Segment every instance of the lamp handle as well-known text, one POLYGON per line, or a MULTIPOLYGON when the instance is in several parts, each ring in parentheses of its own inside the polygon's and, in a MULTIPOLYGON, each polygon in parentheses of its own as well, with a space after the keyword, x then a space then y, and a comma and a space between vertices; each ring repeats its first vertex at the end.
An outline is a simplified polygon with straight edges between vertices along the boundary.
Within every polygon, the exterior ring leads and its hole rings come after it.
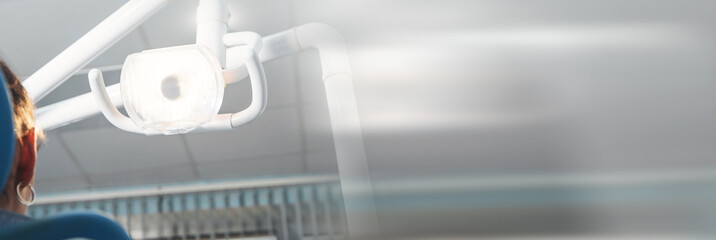
POLYGON ((202 132, 209 131, 226 130, 238 127, 249 123, 258 118, 258 117, 265 109, 267 100, 266 77, 260 60, 256 52, 247 48, 247 51, 250 51, 251 58, 246 61, 245 64, 250 79, 252 91, 252 100, 250 105, 245 109, 239 112, 228 114, 218 114, 214 120, 199 127, 191 132, 202 132))
MULTIPOLYGON (((210 122, 200 126, 192 132, 214 131, 219 130, 226 130, 238 127, 251 122, 257 118, 265 109, 267 100, 266 77, 260 58, 258 57, 258 53, 262 47, 262 41, 261 36, 253 32, 240 32, 234 33, 226 34, 223 39, 225 46, 235 48, 240 51, 231 51, 238 54, 228 56, 231 64, 227 64, 227 69, 223 71, 225 82, 229 83, 238 81, 238 78, 245 70, 250 79, 252 91, 252 102, 247 108, 239 112, 227 114, 219 114, 210 122)), ((112 102, 107 92, 103 78, 102 72, 98 69, 91 69, 88 74, 91 91, 102 113, 109 122, 118 128, 130 132, 151 135, 158 135, 158 132, 146 131, 137 127, 131 119, 119 112, 112 102)))
POLYGON ((242 66, 252 57, 249 54, 251 53, 243 50, 247 47, 258 53, 260 52, 263 46, 263 40, 260 35, 254 32, 237 32, 224 35, 223 41, 227 48, 226 67, 223 74, 226 84, 229 84, 237 82, 248 76, 247 69, 242 66))
POLYGON ((252 92, 252 100, 250 106, 239 112, 231 114, 231 126, 234 128, 251 122, 257 118, 265 110, 267 101, 267 86, 265 73, 260 59, 257 52, 252 50, 248 50, 251 52, 251 58, 247 60, 245 64, 250 80, 252 92))
POLYGON ((133 121, 118 111, 112 102, 107 92, 103 78, 102 72, 98 69, 91 69, 88 74, 90 88, 96 102, 102 113, 108 121, 116 127, 129 132, 150 135, 156 135, 150 132, 146 132, 135 125, 133 121))
POLYGON ((231 51, 240 54, 227 56, 227 67, 236 66, 232 68, 224 70, 225 82, 234 82, 239 80, 231 78, 242 75, 236 73, 245 69, 250 79, 252 92, 252 100, 250 105, 245 109, 239 112, 228 114, 218 114, 214 120, 199 127, 192 132, 224 130, 235 128, 251 122, 256 119, 265 109, 267 101, 267 97, 266 76, 260 59, 258 55, 262 45, 262 39, 258 34, 251 32, 225 34, 224 41, 227 47, 240 48, 242 51, 231 51), (246 60, 243 63, 231 64, 237 57, 242 57, 246 60))

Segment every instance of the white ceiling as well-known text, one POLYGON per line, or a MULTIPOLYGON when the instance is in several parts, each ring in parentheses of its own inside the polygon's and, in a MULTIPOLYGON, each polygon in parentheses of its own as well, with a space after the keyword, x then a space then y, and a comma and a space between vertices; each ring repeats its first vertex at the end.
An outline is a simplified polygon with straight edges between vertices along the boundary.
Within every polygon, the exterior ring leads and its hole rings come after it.
MULTIPOLYGON (((716 16, 713 1, 639 0, 627 2, 617 0, 595 1, 549 0, 522 1, 426 0, 230 0, 230 31, 255 31, 264 36, 307 22, 327 22, 342 32, 348 44, 371 174, 375 180, 404 174, 417 177, 561 171, 582 171, 658 167, 714 167, 716 131, 711 123, 716 122, 714 70, 716 16)), ((316 53, 307 53, 265 64, 269 85, 269 104, 265 113, 255 122, 234 131, 151 137, 125 133, 110 126, 100 115, 50 132, 48 145, 40 151, 36 186, 42 193, 223 179, 337 172, 332 139, 316 53)), ((0 0, 0 52, 20 76, 28 76, 125 2, 121 0, 0 0)), ((128 54, 147 49, 193 43, 196 1, 176 0, 88 66, 120 65, 128 54)), ((40 106, 90 91, 85 77, 76 75, 40 102, 40 106)), ((248 81, 228 86, 222 112, 237 111, 248 105, 250 98, 248 81)), ((105 73, 107 84, 119 82, 118 71, 105 73)))
MULTIPOLYGON (((317 84, 299 84, 296 59, 286 58, 267 64, 265 68, 269 82, 269 102, 266 112, 256 121, 235 131, 169 136, 149 137, 123 132, 111 126, 100 116, 49 132, 47 146, 40 151, 36 178, 38 191, 46 192, 67 191, 195 181, 303 174, 337 173, 325 102, 319 79, 321 69, 308 74, 317 84)), ((0 42, 2 54, 19 76, 28 76, 126 1, 105 1, 83 0, 60 2, 48 0, 0 1, 0 28, 6 33, 23 37, 1 37, 0 42)), ((188 44, 194 41, 194 20, 197 1, 173 1, 173 2, 94 61, 88 67, 104 66, 121 64, 127 55, 146 49, 188 44)), ((294 26, 288 0, 265 1, 230 1, 230 31, 255 31, 265 36, 294 26)), ((248 81, 227 86, 222 112, 234 112, 245 108, 251 99, 248 81)), ((46 105, 89 91, 86 76, 74 76, 37 105, 46 105)), ((119 71, 105 73, 105 79, 108 84, 119 82, 119 71)), ((308 54, 309 61, 316 61, 316 56, 308 54)))

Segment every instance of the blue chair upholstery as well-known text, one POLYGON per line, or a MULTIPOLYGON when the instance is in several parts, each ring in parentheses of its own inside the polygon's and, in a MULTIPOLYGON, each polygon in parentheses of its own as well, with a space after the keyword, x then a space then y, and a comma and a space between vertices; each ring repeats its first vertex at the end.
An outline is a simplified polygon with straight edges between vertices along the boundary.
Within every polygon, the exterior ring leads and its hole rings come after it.
MULTIPOLYGON (((0 229, 0 239, 11 239, 16 240, 45 239, 49 240, 56 239, 82 238, 93 239, 127 240, 129 237, 122 227, 113 221, 98 214, 89 212, 72 213, 63 214, 52 217, 11 226, 6 228, 0 229)), ((15 146, 15 141, 12 111, 12 104, 4 75, 0 71, 0 186, 4 186, 8 176, 12 162, 15 146)))
POLYGON ((0 186, 4 186, 6 182, 12 163, 13 155, 15 147, 15 142, 13 118, 11 96, 7 87, 6 80, 3 73, 0 70, 0 83, 2 83, 0 89, 0 186))
POLYGON ((81 238, 103 240, 126 240, 130 239, 126 232, 118 224, 111 220, 96 213, 88 212, 80 212, 76 213, 70 213, 57 215, 46 219, 42 219, 23 224, 15 225, 8 229, 0 230, 0 239, 28 240, 43 239, 62 239, 81 238))

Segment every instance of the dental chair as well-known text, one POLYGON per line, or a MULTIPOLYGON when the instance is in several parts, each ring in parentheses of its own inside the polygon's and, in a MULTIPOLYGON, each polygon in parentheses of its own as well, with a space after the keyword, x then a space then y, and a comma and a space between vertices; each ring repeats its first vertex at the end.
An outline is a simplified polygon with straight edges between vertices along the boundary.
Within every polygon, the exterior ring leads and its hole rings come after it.
MULTIPOLYGON (((9 240, 40 239, 46 240, 79 238, 86 239, 99 239, 120 240, 131 239, 122 227, 113 221, 99 214, 88 212, 79 212, 63 214, 52 217, 14 225, 0 229, 0 240, 9 240)), ((15 147, 15 139, 12 114, 12 104, 4 75, 0 71, 0 186, 4 186, 8 176, 12 164, 15 147)))

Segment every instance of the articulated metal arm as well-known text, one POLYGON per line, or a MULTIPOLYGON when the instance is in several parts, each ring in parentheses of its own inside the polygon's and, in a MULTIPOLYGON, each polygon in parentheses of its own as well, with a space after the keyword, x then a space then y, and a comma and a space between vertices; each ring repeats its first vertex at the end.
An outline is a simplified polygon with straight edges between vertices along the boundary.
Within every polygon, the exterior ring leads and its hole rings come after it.
POLYGON ((75 73, 108 49, 158 11, 168 4, 172 0, 130 0, 74 43, 33 74, 23 83, 34 102, 38 102, 50 92, 67 80, 75 73))
MULTIPOLYGON (((322 69, 335 145, 349 231, 351 236, 366 236, 378 232, 378 224, 364 148, 350 69, 343 40, 336 30, 326 24, 310 23, 262 38, 263 46, 257 56, 253 56, 254 61, 246 62, 267 62, 308 50, 317 50, 320 56, 322 69)), ((37 110, 38 125, 47 130, 55 128, 90 117, 101 112, 90 92, 37 110)), ((227 50, 227 69, 236 69, 241 66, 241 58, 232 59, 236 56, 246 56, 246 47, 232 47, 227 50)), ((236 115, 220 115, 216 125, 207 125, 206 130, 233 128, 244 121, 232 122, 236 115)), ((122 106, 118 85, 107 87, 107 97, 103 97, 105 102, 111 101, 114 106, 122 106)), ((230 83, 251 75, 252 67, 247 65, 249 71, 233 70, 225 71, 226 80, 230 83)), ((252 75, 252 88, 255 87, 252 75)))

